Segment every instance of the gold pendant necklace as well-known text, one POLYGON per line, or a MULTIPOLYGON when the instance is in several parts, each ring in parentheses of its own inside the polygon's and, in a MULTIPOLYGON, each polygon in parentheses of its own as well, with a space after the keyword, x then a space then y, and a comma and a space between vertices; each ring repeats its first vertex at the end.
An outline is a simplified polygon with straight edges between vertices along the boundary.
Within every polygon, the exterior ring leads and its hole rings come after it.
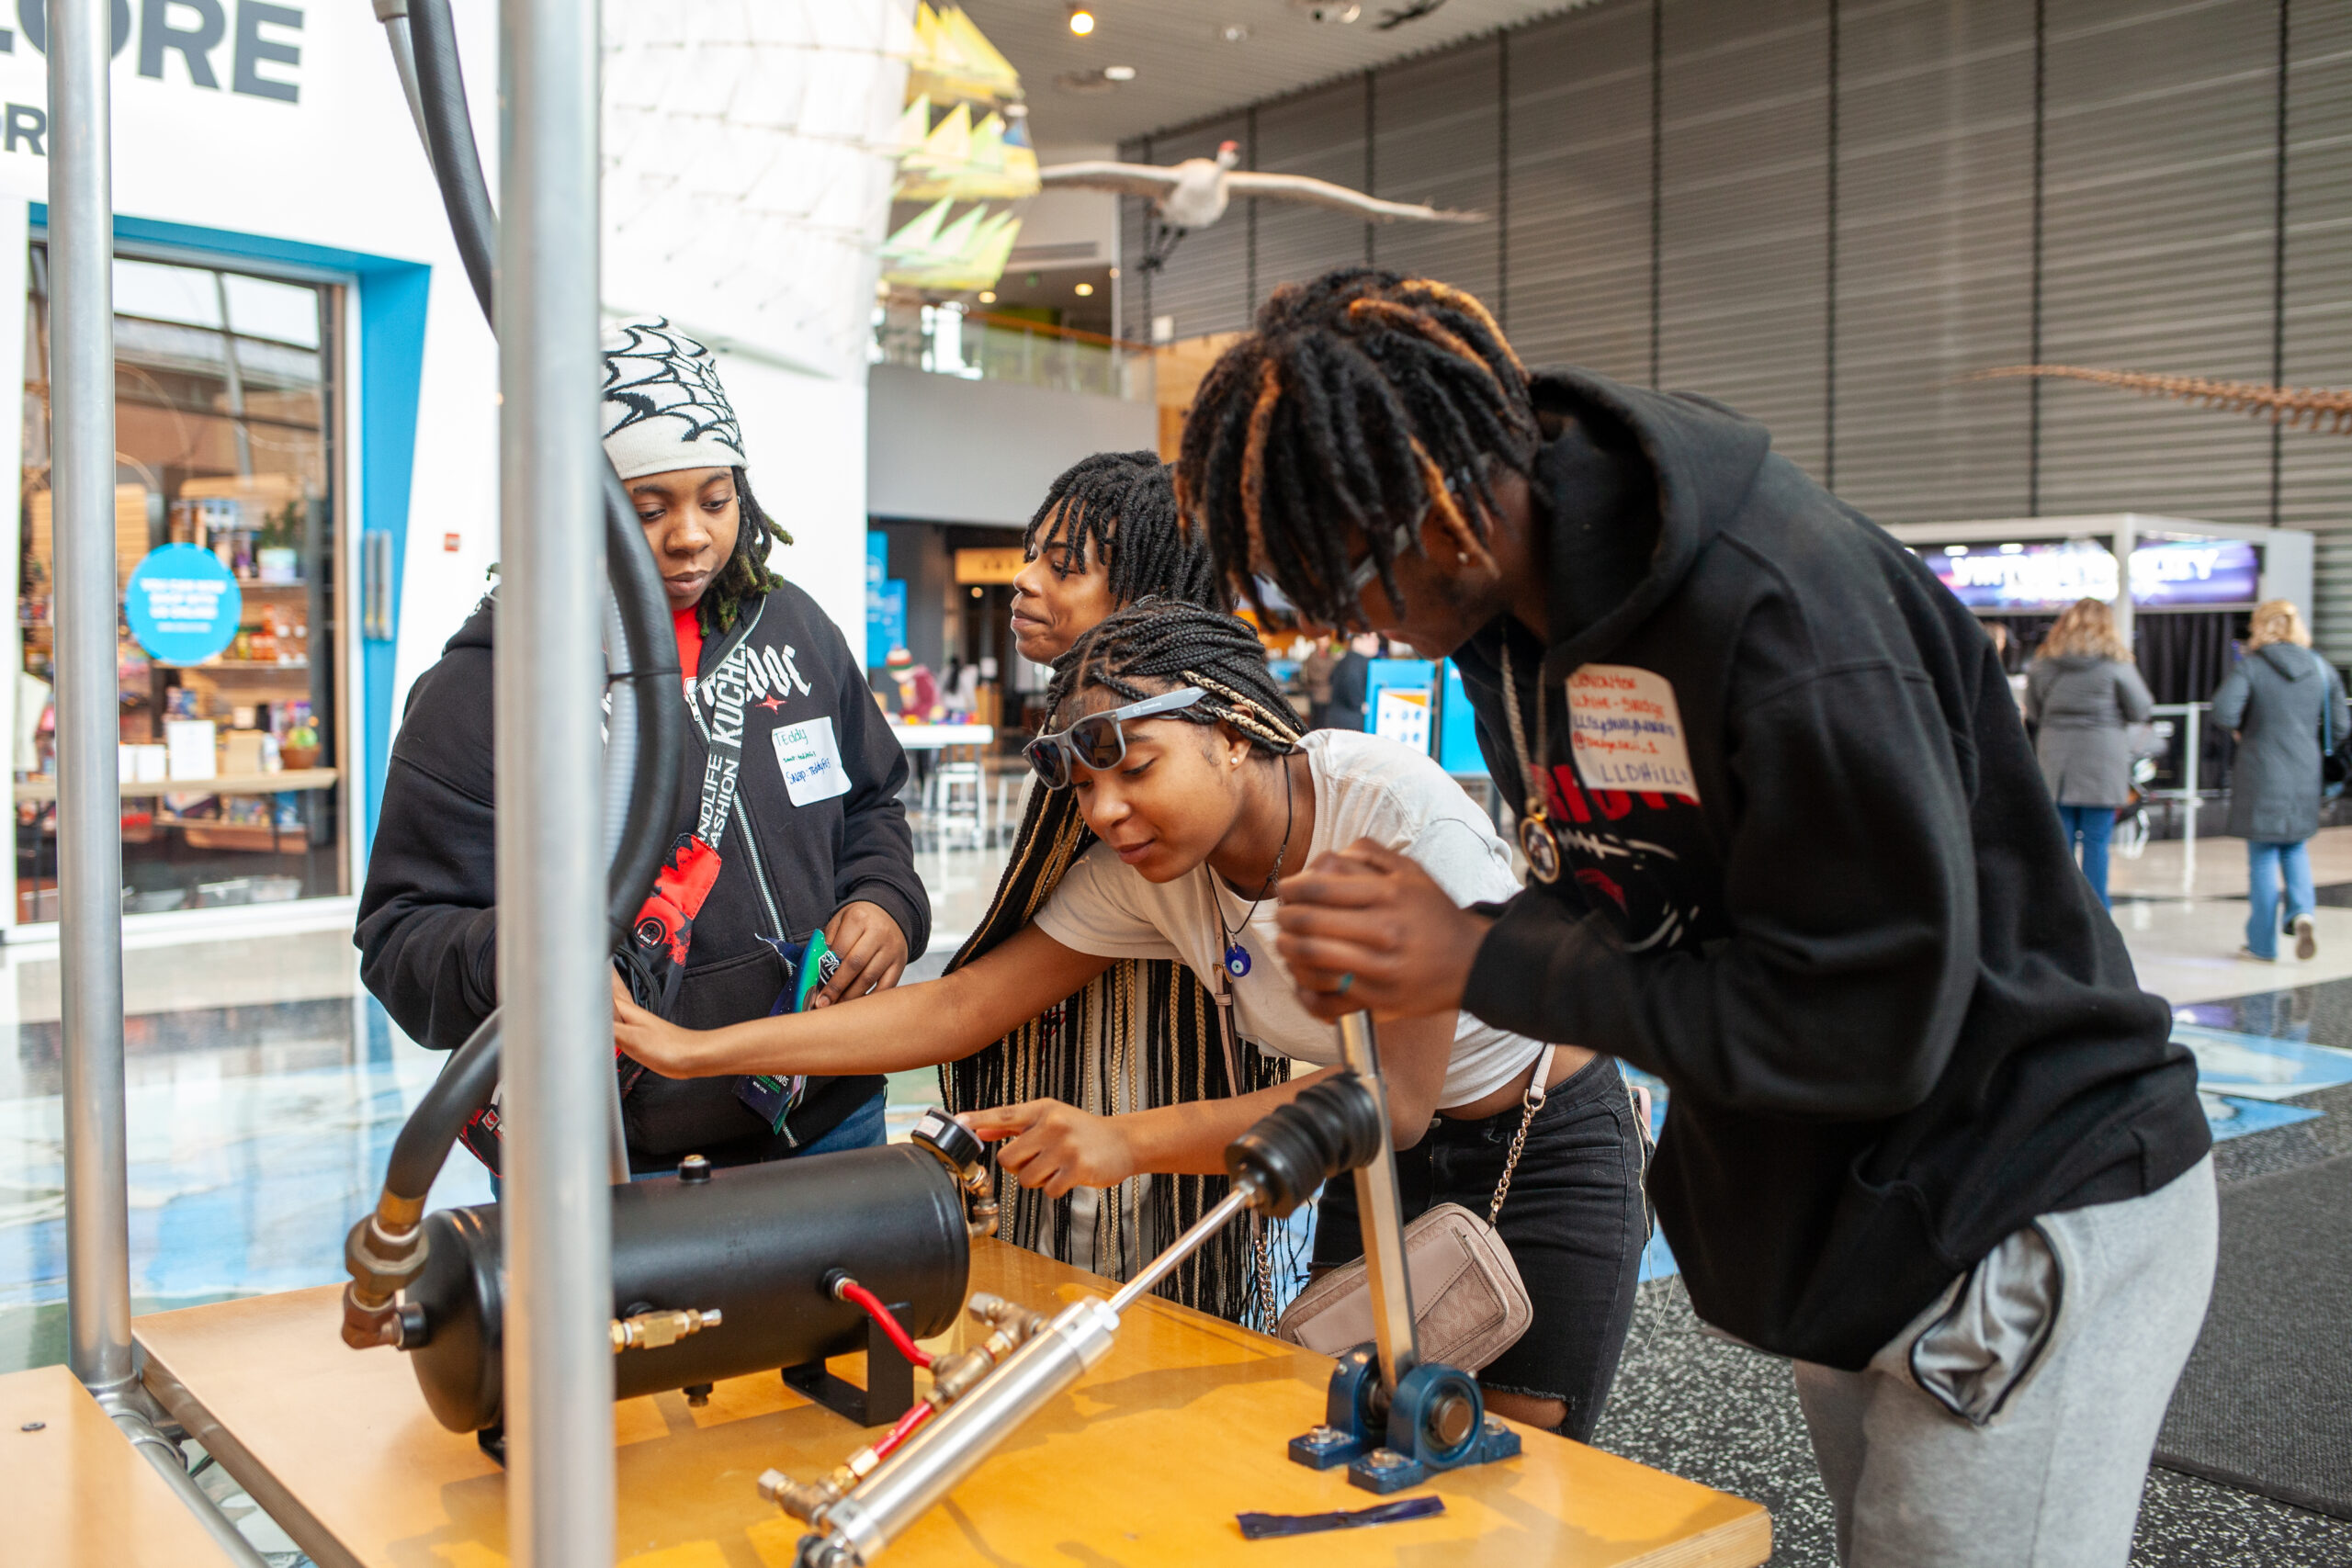
POLYGON ((1539 672, 1536 751, 1529 752, 1522 729, 1511 659, 1507 639, 1500 654, 1506 711, 1511 743, 1524 780, 1525 802, 1516 831, 1532 876, 1548 886, 1558 881, 1562 869, 1560 848, 1549 822, 1540 782, 1539 763, 1546 754, 1546 710, 1539 672))

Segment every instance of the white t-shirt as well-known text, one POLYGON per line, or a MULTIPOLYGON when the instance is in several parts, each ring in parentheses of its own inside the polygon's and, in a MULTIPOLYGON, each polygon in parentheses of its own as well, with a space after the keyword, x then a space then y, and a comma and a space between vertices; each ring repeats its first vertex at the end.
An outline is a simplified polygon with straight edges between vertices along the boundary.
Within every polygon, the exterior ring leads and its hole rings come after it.
MULTIPOLYGON (((1071 950, 1102 956, 1173 959, 1187 964, 1213 992, 1229 984, 1240 1034, 1262 1050, 1320 1066, 1340 1060, 1335 1025, 1310 1014, 1296 1001, 1292 976, 1275 949, 1277 900, 1269 897, 1250 915, 1250 900, 1235 894, 1204 865, 1167 884, 1151 884, 1099 841, 1067 873, 1034 919, 1041 930, 1071 950), (1233 931, 1250 961, 1248 974, 1233 978, 1222 964, 1227 931, 1233 931)), ((1417 861, 1459 905, 1509 898, 1519 890, 1507 850, 1482 812, 1432 759, 1393 741, 1350 731, 1316 730, 1303 739, 1315 790, 1316 817, 1308 858, 1368 839, 1417 861)), ((1440 1106, 1464 1105, 1528 1077, 1538 1043, 1488 1026, 1466 1012, 1460 1013, 1440 1106)))

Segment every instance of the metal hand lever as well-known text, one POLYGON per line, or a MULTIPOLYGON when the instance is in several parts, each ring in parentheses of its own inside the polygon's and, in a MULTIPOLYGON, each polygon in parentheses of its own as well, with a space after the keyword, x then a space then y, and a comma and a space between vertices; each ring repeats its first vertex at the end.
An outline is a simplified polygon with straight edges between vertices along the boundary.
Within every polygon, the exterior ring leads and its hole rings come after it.
POLYGON ((1367 1010, 1340 1018, 1338 1027, 1343 1064, 1353 1070, 1370 1094, 1379 1121, 1380 1146, 1377 1156, 1352 1172, 1374 1314, 1382 1388, 1393 1397, 1399 1380, 1420 1361, 1403 1235, 1402 1206, 1394 1157, 1395 1143, 1388 1105, 1381 1077, 1374 1021, 1367 1010))

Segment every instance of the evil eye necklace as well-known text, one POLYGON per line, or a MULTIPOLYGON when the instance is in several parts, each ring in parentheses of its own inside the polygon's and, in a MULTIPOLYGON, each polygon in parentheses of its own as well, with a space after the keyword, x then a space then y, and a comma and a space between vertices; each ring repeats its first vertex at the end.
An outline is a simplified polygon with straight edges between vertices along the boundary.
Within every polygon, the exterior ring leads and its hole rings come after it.
POLYGON ((1516 832, 1531 874, 1539 882, 1548 886, 1558 880, 1562 868, 1560 851, 1544 806, 1539 770, 1546 757, 1546 710, 1540 675, 1537 694, 1536 750, 1532 754, 1526 747, 1510 649, 1506 639, 1500 660, 1505 706, 1511 742, 1520 762, 1527 795, 1516 832))
POLYGON ((1285 829, 1275 861, 1238 927, 1228 928, 1224 923, 1222 897, 1214 892, 1215 870, 1209 872, 1213 884, 1213 905, 1225 942, 1222 961, 1227 972, 1236 979, 1248 976, 1252 963, 1248 950, 1239 942, 1240 932, 1247 930, 1261 902, 1271 894, 1284 864, 1295 821, 1295 805, 1289 761, 1285 758, 1281 761, 1285 788, 1285 829))

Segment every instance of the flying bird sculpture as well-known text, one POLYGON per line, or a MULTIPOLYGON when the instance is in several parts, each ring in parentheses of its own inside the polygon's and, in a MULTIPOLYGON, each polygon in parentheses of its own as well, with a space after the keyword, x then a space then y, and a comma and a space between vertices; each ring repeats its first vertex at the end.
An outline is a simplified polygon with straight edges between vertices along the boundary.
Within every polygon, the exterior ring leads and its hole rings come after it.
POLYGON ((1146 197, 1152 202, 1154 220, 1141 266, 1147 271, 1159 268, 1185 233, 1216 224, 1237 197, 1292 201, 1354 213, 1373 221, 1406 220, 1466 223, 1485 221, 1484 213, 1442 209, 1424 205, 1383 200, 1339 185, 1307 176, 1240 171, 1240 144, 1227 140, 1213 158, 1191 158, 1169 167, 1109 161, 1085 161, 1041 168, 1038 176, 1044 187, 1097 189, 1146 197))
POLYGON ((2021 378, 2073 379, 2191 402, 2216 411, 2247 414, 2291 428, 2299 424, 2340 434, 2352 434, 2352 389, 2287 387, 2193 377, 2110 370, 2058 365, 2030 365, 1996 367, 1973 374, 1968 380, 2021 378))

